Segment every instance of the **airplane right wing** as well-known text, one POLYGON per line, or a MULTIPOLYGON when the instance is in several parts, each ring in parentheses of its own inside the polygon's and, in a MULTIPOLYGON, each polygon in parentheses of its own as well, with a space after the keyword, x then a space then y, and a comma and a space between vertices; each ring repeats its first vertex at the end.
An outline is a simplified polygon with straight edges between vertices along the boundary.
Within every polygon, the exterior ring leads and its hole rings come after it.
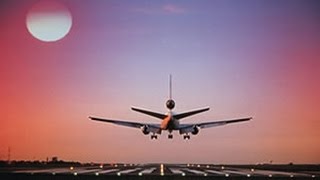
POLYGON ((197 126, 203 129, 204 128, 208 128, 218 126, 224 125, 232 123, 242 122, 244 121, 248 121, 252 119, 252 117, 248 118, 243 118, 239 119, 227 120, 220 121, 210 122, 206 122, 198 124, 197 126))
POLYGON ((105 122, 110 123, 111 123, 122 126, 124 126, 128 127, 141 129, 145 134, 152 132, 152 133, 156 133, 160 134, 161 132, 160 124, 151 124, 135 122, 126 121, 116 120, 108 119, 93 117, 88 117, 92 120, 105 122))
POLYGON ((197 134, 199 130, 199 129, 210 128, 212 127, 226 125, 231 123, 235 123, 239 122, 248 121, 252 119, 252 117, 247 118, 235 119, 230 120, 216 121, 200 123, 190 124, 181 124, 179 130, 180 134, 189 133, 197 134))

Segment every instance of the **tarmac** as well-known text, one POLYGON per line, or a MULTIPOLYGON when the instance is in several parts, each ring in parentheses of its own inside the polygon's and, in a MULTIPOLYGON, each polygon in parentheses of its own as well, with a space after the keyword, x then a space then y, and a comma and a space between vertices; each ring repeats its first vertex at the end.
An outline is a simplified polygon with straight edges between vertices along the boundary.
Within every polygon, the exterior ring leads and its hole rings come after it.
POLYGON ((12 168, 8 170, 4 170, 0 171, 0 179, 94 179, 92 178, 99 179, 320 179, 320 171, 319 166, 312 168, 295 168, 294 165, 288 166, 287 170, 284 166, 269 166, 257 165, 253 166, 229 165, 192 164, 108 164, 106 165, 93 165, 72 167, 74 166, 66 167, 38 167, 16 168, 12 168))

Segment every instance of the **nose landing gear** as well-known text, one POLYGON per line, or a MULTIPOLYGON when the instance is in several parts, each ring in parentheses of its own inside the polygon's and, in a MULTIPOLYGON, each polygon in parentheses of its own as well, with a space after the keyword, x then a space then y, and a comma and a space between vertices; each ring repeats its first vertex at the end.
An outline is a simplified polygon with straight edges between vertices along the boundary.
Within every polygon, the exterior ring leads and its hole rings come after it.
POLYGON ((168 137, 168 139, 173 139, 173 135, 171 134, 169 134, 168 137))
POLYGON ((151 136, 151 140, 156 139, 157 139, 157 135, 153 134, 151 136))
POLYGON ((189 140, 190 139, 190 135, 186 134, 183 136, 184 141, 185 140, 189 140))

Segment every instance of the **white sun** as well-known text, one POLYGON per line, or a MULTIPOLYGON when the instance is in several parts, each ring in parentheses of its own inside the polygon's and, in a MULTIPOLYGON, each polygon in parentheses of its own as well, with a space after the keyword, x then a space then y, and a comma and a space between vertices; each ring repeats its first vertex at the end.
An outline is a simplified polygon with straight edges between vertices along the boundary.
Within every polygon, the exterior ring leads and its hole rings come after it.
POLYGON ((61 39, 67 35, 71 28, 72 24, 72 17, 70 11, 63 5, 55 1, 40 1, 31 8, 27 14, 26 23, 27 28, 31 35, 36 38, 42 41, 48 42, 52 42, 57 41, 61 39))

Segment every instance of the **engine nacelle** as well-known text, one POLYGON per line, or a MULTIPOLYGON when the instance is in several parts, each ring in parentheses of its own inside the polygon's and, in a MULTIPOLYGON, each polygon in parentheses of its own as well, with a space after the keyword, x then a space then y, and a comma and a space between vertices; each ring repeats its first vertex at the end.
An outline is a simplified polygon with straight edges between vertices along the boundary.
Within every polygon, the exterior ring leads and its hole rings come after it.
POLYGON ((174 100, 170 99, 168 101, 167 99, 166 106, 167 108, 171 110, 175 107, 175 103, 174 100))
POLYGON ((144 135, 148 135, 150 132, 150 130, 148 126, 146 125, 145 125, 141 127, 141 129, 144 135))
POLYGON ((200 128, 198 126, 194 126, 193 131, 191 132, 193 135, 197 135, 199 132, 200 128))

